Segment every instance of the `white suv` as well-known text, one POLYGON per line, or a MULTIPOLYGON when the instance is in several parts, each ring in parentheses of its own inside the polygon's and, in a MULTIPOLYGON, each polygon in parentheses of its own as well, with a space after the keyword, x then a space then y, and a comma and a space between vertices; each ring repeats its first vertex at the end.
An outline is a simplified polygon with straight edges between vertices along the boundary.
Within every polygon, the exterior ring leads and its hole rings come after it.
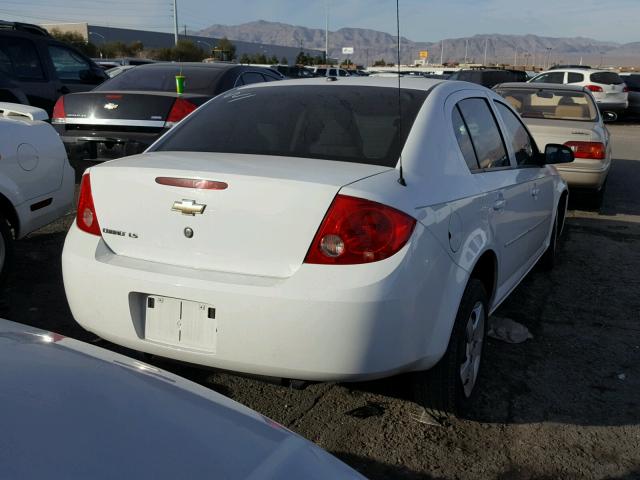
POLYGON ((548 83, 581 85, 591 91, 599 108, 603 112, 621 113, 628 108, 628 89, 622 78, 615 72, 605 70, 573 68, 575 69, 560 69, 543 72, 528 81, 531 83, 548 83))

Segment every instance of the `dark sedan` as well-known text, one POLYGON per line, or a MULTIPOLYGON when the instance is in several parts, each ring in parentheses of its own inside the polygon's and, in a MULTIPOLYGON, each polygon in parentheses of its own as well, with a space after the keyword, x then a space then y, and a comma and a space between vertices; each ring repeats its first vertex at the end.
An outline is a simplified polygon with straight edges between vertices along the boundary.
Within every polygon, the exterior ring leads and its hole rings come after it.
POLYGON ((108 80, 92 91, 67 95, 59 99, 54 108, 52 122, 64 142, 70 159, 102 161, 140 153, 176 123, 212 97, 238 86, 249 84, 281 80, 280 74, 270 69, 223 63, 156 63, 139 66, 108 80), (177 93, 176 78, 179 74, 184 77, 184 88, 182 93, 177 93))

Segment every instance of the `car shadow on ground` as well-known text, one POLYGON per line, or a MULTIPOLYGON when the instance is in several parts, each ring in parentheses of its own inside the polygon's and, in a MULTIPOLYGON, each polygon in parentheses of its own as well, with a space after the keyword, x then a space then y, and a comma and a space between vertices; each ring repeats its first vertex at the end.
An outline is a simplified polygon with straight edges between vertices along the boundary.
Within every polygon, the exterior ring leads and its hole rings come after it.
MULTIPOLYGON (((526 423, 549 422, 590 426, 635 425, 640 423, 640 327, 639 317, 640 307, 640 250, 635 246, 640 245, 640 224, 597 218, 568 218, 562 244, 559 264, 549 273, 534 269, 494 314, 512 319, 527 326, 534 338, 522 344, 508 344, 490 338, 486 345, 483 369, 481 375, 482 387, 470 419, 487 423, 526 423)), ((377 381, 349 384, 344 386, 382 396, 412 400, 408 379, 406 375, 377 381)))

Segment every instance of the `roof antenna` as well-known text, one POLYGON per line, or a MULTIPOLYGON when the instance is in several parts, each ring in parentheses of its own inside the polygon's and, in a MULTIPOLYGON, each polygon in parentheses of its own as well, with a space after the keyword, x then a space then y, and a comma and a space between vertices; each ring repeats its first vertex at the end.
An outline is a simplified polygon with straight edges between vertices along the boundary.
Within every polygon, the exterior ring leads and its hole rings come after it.
MULTIPOLYGON (((400 29, 399 6, 399 0, 396 0, 397 33, 397 67, 398 89, 398 128, 397 132, 398 140, 398 145, 401 145, 402 133, 402 120, 401 97, 401 90, 400 49, 400 29)), ((403 186, 407 185, 403 175, 402 155, 402 151, 400 151, 399 162, 399 174, 398 183, 403 186)))

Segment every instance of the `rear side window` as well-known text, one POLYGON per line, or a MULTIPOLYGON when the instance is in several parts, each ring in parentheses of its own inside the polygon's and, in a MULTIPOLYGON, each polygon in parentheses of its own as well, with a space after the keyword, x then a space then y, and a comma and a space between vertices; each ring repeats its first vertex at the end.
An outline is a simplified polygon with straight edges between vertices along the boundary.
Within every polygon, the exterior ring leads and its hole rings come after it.
POLYGON ((227 70, 207 67, 188 67, 182 68, 178 63, 174 66, 141 66, 128 70, 98 86, 93 90, 102 91, 116 90, 114 91, 129 90, 176 92, 176 82, 175 77, 181 73, 185 77, 184 86, 184 93, 192 93, 209 95, 214 93, 215 86, 227 70))
POLYGON ((478 160, 481 169, 488 169, 506 167, 510 166, 508 155, 502 139, 498 125, 494 117, 486 100, 479 98, 469 98, 459 102, 458 106, 470 135, 478 160))
POLYGON ((155 149, 161 151, 186 151, 270 155, 333 160, 395 167, 411 127, 427 95, 425 91, 403 89, 401 95, 401 122, 398 116, 398 91, 392 88, 337 86, 325 85, 245 88, 219 96, 202 107, 166 135, 155 149))
POLYGON ((567 83, 571 84, 574 83, 580 83, 584 81, 584 75, 580 73, 573 72, 569 72, 568 75, 568 79, 567 83))
POLYGON ((247 72, 242 75, 241 79, 243 84, 246 85, 257 83, 262 83, 265 81, 263 76, 259 73, 253 72, 247 72))
POLYGON ((461 151, 469 169, 472 171, 478 170, 479 166, 472 142, 470 137, 469 132, 457 106, 453 109, 452 116, 452 122, 454 133, 461 151))
POLYGON ((44 75, 39 56, 34 45, 31 41, 20 38, 4 37, 0 39, 0 72, 7 75, 23 80, 44 80, 44 75))
POLYGON ((609 85, 618 85, 624 83, 620 76, 616 73, 612 72, 598 72, 596 73, 592 73, 590 77, 592 82, 597 83, 609 85))
POLYGON ((506 128, 507 141, 511 143, 512 148, 514 152, 516 161, 519 166, 526 165, 530 165, 534 164, 534 145, 528 133, 519 118, 506 106, 499 102, 495 102, 499 114, 506 128))

